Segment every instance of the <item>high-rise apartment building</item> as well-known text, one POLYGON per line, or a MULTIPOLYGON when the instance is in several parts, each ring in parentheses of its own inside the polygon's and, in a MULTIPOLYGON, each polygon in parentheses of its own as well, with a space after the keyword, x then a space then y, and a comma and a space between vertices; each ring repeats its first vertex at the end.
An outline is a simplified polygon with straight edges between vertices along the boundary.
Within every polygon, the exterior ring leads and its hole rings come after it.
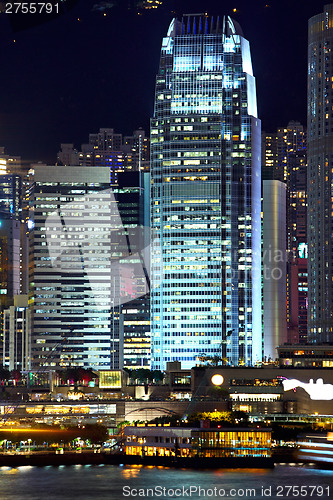
POLYGON ((316 343, 327 342, 333 343, 333 240, 332 236, 333 218, 333 196, 332 192, 333 174, 333 42, 333 4, 323 6, 325 11, 309 19, 308 50, 308 123, 307 127, 308 137, 308 220, 307 224, 308 244, 308 273, 309 287, 308 310, 308 340, 316 343))
POLYGON ((281 344, 287 341, 287 312, 286 308, 287 288, 287 275, 286 271, 287 263, 286 240, 286 184, 277 180, 263 180, 263 307, 264 341, 264 353, 266 360, 275 360, 277 356, 276 348, 281 344))
POLYGON ((69 165, 98 166, 107 166, 110 170, 110 182, 114 185, 118 183, 118 174, 125 171, 149 171, 150 167, 150 138, 145 136, 145 131, 141 128, 134 131, 132 136, 126 136, 123 138, 122 134, 115 133, 113 129, 105 129, 101 128, 98 133, 93 134, 89 134, 89 144, 82 144, 80 153, 75 149, 73 144, 61 144, 61 149, 57 155, 58 165, 71 166, 69 165))
POLYGON ((110 173, 110 180, 111 184, 117 183, 117 176, 119 171, 123 171, 123 165, 124 161, 123 154, 121 150, 122 142, 122 134, 116 133, 115 134, 114 129, 106 128, 101 128, 98 133, 89 134, 89 144, 92 148, 93 154, 93 165, 105 167, 109 167, 110 173))
POLYGON ((257 114, 255 79, 253 75, 249 43, 244 37, 240 26, 228 17, 223 19, 189 14, 181 20, 174 19, 162 44, 160 64, 156 85, 154 117, 151 122, 152 196, 151 206, 153 235, 151 277, 152 368, 164 369, 167 362, 179 360, 184 368, 191 368, 200 356, 221 356, 226 363, 251 365, 262 360, 261 295, 261 178, 260 155, 261 127, 257 114))
POLYGON ((303 126, 297 121, 290 121, 286 127, 279 127, 275 133, 262 132, 262 176, 263 180, 278 180, 287 184, 287 210, 286 214, 287 220, 287 247, 290 252, 298 250, 298 244, 306 242, 306 170, 307 166, 306 159, 306 132, 303 126))
POLYGON ((99 132, 89 134, 89 144, 93 145, 96 150, 107 152, 108 151, 120 151, 122 143, 122 134, 118 133, 115 133, 114 129, 108 128, 100 128, 99 132))
MULTIPOLYGON (((306 144, 306 132, 303 126, 297 121, 290 121, 286 127, 279 127, 275 133, 262 133, 262 176, 264 180, 275 180, 283 182, 287 187, 285 200, 286 206, 283 210, 286 218, 285 223, 287 229, 286 234, 286 247, 288 251, 287 274, 287 301, 286 299, 288 332, 287 340, 296 343, 303 343, 307 341, 307 265, 306 255, 307 237, 306 231, 307 209, 307 167, 306 144)), ((285 310, 282 310, 280 320, 285 317, 285 310)), ((285 338, 282 334, 280 338, 285 338)), ((278 298, 276 303, 280 302, 278 298)))
POLYGON ((123 140, 122 150, 125 156, 125 161, 124 165, 126 170, 143 171, 150 171, 150 138, 145 136, 145 131, 141 128, 135 131, 134 131, 132 136, 125 136, 123 140))
POLYGON ((66 166, 77 165, 79 164, 78 160, 79 154, 77 150, 75 149, 73 144, 68 143, 65 143, 61 144, 61 150, 58 152, 57 157, 57 164, 60 165, 66 166))

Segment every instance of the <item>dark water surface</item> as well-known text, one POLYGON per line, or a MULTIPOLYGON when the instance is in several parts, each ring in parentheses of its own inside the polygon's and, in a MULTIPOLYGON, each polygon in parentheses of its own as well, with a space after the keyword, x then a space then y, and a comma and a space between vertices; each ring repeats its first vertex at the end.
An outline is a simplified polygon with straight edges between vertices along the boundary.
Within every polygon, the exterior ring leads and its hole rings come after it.
POLYGON ((156 467, 118 466, 104 466, 36 467, 0 468, 0 500, 52 500, 56 499, 73 500, 113 499, 118 500, 129 498, 153 498, 158 499, 181 498, 203 499, 214 498, 234 498, 238 500, 244 498, 262 499, 267 498, 276 499, 313 498, 333 499, 333 471, 326 471, 309 467, 277 465, 274 470, 225 470, 191 470, 156 467))

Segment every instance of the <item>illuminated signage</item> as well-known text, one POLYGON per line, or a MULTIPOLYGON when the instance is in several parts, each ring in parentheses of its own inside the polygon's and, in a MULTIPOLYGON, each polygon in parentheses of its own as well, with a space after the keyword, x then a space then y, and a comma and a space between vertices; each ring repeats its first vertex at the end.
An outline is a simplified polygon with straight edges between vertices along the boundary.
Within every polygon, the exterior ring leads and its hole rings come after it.
POLYGON ((112 389, 120 389, 122 385, 122 374, 120 370, 111 370, 109 371, 100 371, 99 374, 99 388, 112 389))
POLYGON ((308 258, 308 244, 306 243, 299 243, 298 248, 299 259, 300 258, 308 258))

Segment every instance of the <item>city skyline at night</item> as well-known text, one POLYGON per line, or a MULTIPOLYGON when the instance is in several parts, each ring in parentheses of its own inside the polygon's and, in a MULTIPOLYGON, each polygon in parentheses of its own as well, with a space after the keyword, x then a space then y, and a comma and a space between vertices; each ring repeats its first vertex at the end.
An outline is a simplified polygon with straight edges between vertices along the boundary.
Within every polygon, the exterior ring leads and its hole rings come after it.
MULTIPOLYGON (((199 0, 166 0, 156 9, 145 10, 138 16, 135 7, 128 11, 126 2, 106 2, 114 7, 104 10, 104 2, 87 1, 70 2, 74 6, 56 19, 30 27, 26 23, 14 32, 5 13, 0 13, 0 31, 2 76, 0 106, 0 146, 4 146, 9 154, 21 155, 26 162, 42 161, 54 164, 60 144, 71 142, 78 148, 91 131, 104 127, 114 127, 119 133, 128 134, 140 126, 148 130, 153 110, 154 76, 158 68, 158 51, 154 50, 167 30, 171 18, 186 13, 207 11, 211 16, 220 14, 220 1, 208 0, 203 7, 199 0)), ((254 70, 257 76, 258 100, 258 112, 264 130, 269 132, 292 120, 299 120, 304 126, 306 121, 307 22, 324 3, 303 2, 301 7, 295 2, 280 1, 248 3, 242 0, 236 3, 228 0, 223 4, 223 10, 243 26, 245 37, 251 41, 254 70)))
POLYGON ((0 2, 0 370, 0 496, 10 498, 117 499, 134 496, 193 497, 276 498, 333 496, 333 3, 292 0, 204 0, 51 0, 47 2, 0 2))
MULTIPOLYGON (((183 14, 169 27, 168 36, 163 38, 163 44, 169 39, 170 46, 162 46, 162 53, 176 59, 168 61, 174 66, 161 69, 157 81, 154 116, 151 125, 152 159, 152 210, 151 227, 158 232, 162 246, 162 270, 153 266, 152 307, 152 355, 153 367, 158 352, 163 352, 163 364, 183 358, 187 368, 202 356, 221 356, 228 364, 254 364, 261 361, 262 341, 260 282, 260 161, 270 177, 268 159, 260 154, 260 105, 267 97, 265 91, 257 92, 254 78, 256 63, 251 53, 264 55, 267 47, 251 40, 251 50, 237 19, 246 13, 245 5, 231 8, 234 17, 229 26, 221 16, 183 14), (200 48, 193 52, 173 55, 173 30, 180 36, 223 36, 222 49, 209 44, 210 55, 200 48), (177 230, 186 226, 197 249, 189 247, 179 252, 167 245, 167 230, 175 233, 173 244, 187 241, 186 235, 177 230), (197 293, 195 284, 187 290, 181 286, 190 279, 215 281, 214 290, 197 293), (174 287, 179 286, 182 290, 159 290, 161 271, 174 287), (212 230, 205 235, 207 248, 201 248, 201 229, 212 230), (163 90, 163 75, 164 71, 174 73, 163 90), (192 337, 191 330, 203 339, 180 338, 174 343, 173 335, 192 337), (187 262, 175 264, 178 257, 183 262, 183 256, 178 254, 186 253, 187 262), (220 66, 214 64, 215 50, 220 58, 220 66), (183 34, 177 33, 177 22, 182 23, 183 34), (173 338, 160 340, 157 336, 164 334, 173 338), (227 37, 233 38, 234 47, 228 45, 227 37), (171 203, 181 203, 176 212, 171 203), (215 74, 212 82, 210 72, 215 74)), ((118 172, 148 168, 149 140, 142 129, 136 129, 132 136, 122 137, 122 130, 113 122, 114 129, 99 127, 99 132, 89 133, 89 142, 76 149, 77 130, 72 129, 71 143, 62 143, 58 158, 59 174, 61 178, 61 166, 76 165, 96 167, 96 173, 106 166, 110 167, 110 183, 116 186, 118 172)), ((136 23, 134 15, 142 20, 141 27, 151 22, 153 16, 165 16, 174 5, 172 1, 153 4, 133 2, 125 8, 116 2, 106 8, 102 3, 95 4, 89 12, 111 16, 111 23, 120 15, 124 21, 136 23)), ((304 126, 295 120, 286 133, 280 123, 276 168, 282 171, 282 181, 289 187, 291 169, 296 170, 296 157, 292 168, 287 162, 299 149, 289 146, 296 131, 304 126)), ((136 104, 142 105, 149 90, 144 65, 151 67, 157 50, 141 51, 140 71, 136 70, 133 58, 136 49, 131 44, 131 34, 124 25, 120 55, 131 49, 131 72, 139 78, 144 77, 146 83, 144 93, 135 88, 136 104)), ((134 90, 133 81, 127 82, 123 65, 118 65, 113 77, 121 76, 124 86, 103 97, 105 106, 116 102, 115 111, 121 108, 127 127, 134 115, 126 109, 134 90), (126 90, 130 99, 123 99, 126 90)), ((299 188, 294 197, 302 196, 302 216, 297 218, 298 208, 290 209, 291 201, 287 197, 288 239, 286 250, 295 252, 296 238, 290 231, 304 230, 304 193, 299 188)), ((73 2, 72 8, 63 16, 34 28, 36 32, 64 21, 74 22, 72 13, 82 6, 80 2, 73 2)), ((277 7, 274 3, 260 7, 253 22, 261 21, 262 31, 267 30, 267 22, 262 22, 277 7)), ((86 111, 82 120, 82 100, 75 121, 84 124, 91 123, 91 115, 86 111)), ((15 45, 32 27, 22 25, 15 33, 15 45)), ((50 118, 44 124, 54 126, 55 109, 44 107, 50 118)), ((75 30, 88 19, 83 15, 76 19, 75 30)), ((297 322, 292 323, 288 320, 293 330, 292 338, 297 339, 297 322)), ((293 292, 293 315, 300 311, 293 292)), ((98 21, 95 17, 90 25, 91 35, 98 21)), ((275 341, 270 348, 269 358, 274 358, 275 341)), ((84 105, 100 108, 88 98, 84 105)), ((245 32, 253 30, 253 23, 246 23, 245 32)), ((216 3, 211 1, 210 8, 216 10, 216 3)), ((298 280, 294 279, 294 288, 299 287, 298 280)), ((46 92, 57 87, 45 86, 46 92)), ((271 93, 277 89, 272 81, 271 93)), ((151 29, 151 40, 157 34, 151 29)), ((82 72, 82 87, 86 83, 82 72)), ((285 302, 282 294, 278 303, 285 302)), ((65 126, 69 115, 63 117, 65 126)), ((42 140, 44 132, 35 139, 42 140)), ((288 308, 291 295, 288 290, 288 308)), ((114 82, 110 79, 110 91, 114 82)), ((264 75, 259 71, 259 80, 264 75)), ((150 106, 145 105, 145 114, 150 106)), ((276 205, 276 214, 281 210, 276 205)), ((289 95, 282 99, 286 103, 289 95)), ((270 300, 277 303, 273 295, 270 300)), ((57 134, 64 131, 59 127, 57 134)))

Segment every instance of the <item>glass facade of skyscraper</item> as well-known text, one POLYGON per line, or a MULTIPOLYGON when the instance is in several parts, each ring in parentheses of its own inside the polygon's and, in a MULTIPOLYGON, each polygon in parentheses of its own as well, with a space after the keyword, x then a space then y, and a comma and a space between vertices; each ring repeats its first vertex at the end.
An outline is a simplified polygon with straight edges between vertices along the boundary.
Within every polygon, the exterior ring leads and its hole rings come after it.
POLYGON ((151 208, 152 224, 151 304, 152 368, 164 369, 168 361, 180 360, 183 368, 191 368, 200 356, 219 357, 232 364, 253 364, 262 359, 261 302, 261 253, 260 188, 261 180, 260 153, 261 127, 257 115, 255 81, 252 70, 249 42, 244 38, 240 26, 229 18, 215 19, 204 16, 185 16, 181 21, 174 19, 162 44, 159 72, 157 76, 154 115, 151 124, 152 194, 151 208))

